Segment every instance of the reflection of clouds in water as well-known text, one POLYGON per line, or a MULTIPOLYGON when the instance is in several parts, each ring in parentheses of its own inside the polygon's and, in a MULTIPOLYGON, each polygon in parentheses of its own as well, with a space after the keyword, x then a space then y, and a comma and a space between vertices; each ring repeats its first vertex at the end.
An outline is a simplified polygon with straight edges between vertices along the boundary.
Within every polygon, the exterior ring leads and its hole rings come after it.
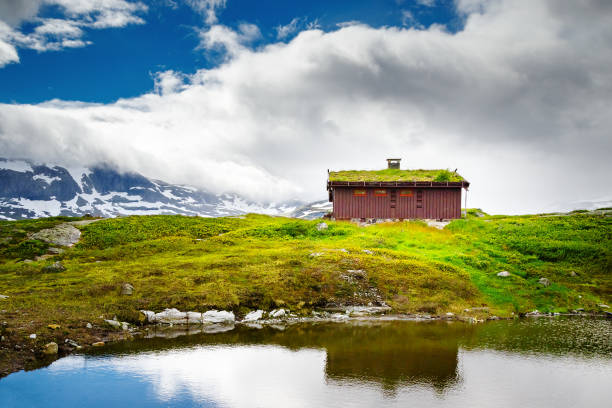
POLYGON ((189 394, 195 399, 213 400, 224 405, 245 407, 252 406, 301 406, 295 402, 310 400, 308 393, 320 391, 322 387, 322 368, 325 362, 325 352, 316 350, 302 350, 295 352, 282 348, 261 346, 239 347, 216 346, 173 351, 151 354, 142 359, 137 356, 110 360, 110 363, 115 370, 123 373, 127 372, 146 377, 153 382, 155 391, 161 400, 169 400, 181 394, 189 394))
MULTIPOLYGON (((560 356, 506 352, 487 350, 471 351, 459 350, 460 374, 463 378, 463 389, 460 394, 465 401, 473 401, 472 407, 480 406, 515 407, 587 407, 591 408, 602 407, 609 407, 612 400, 612 389, 609 384, 612 377, 612 360, 604 358, 583 358, 572 356, 560 356), (491 395, 495 397, 494 404, 491 395)), ((457 401, 456 395, 452 400, 457 401)))
POLYGON ((609 381, 612 376, 612 363, 610 359, 582 359, 573 357, 539 356, 481 350, 459 352, 459 375, 462 379, 460 384, 439 390, 427 383, 401 383, 389 394, 380 383, 349 378, 331 380, 325 376, 326 354, 325 350, 309 349, 291 350, 276 346, 211 346, 122 356, 97 358, 74 356, 57 361, 49 369, 58 375, 69 371, 88 370, 103 371, 119 380, 129 378, 151 384, 156 399, 165 406, 174 399, 211 402, 226 407, 371 407, 375 406, 454 407, 605 407, 612 397, 609 381))

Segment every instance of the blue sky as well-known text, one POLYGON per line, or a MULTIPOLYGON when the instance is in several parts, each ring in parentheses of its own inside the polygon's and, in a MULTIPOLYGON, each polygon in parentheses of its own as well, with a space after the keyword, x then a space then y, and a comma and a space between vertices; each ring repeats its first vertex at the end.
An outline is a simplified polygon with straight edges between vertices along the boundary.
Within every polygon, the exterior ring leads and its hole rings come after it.
MULTIPOLYGON (((118 99, 137 96, 153 89, 153 72, 172 70, 190 74, 201 68, 209 68, 221 62, 217 54, 197 49, 199 42, 197 31, 206 26, 202 15, 181 0, 175 2, 155 1, 145 2, 149 10, 137 14, 144 20, 144 24, 132 24, 104 29, 85 29, 83 39, 92 43, 84 47, 63 49, 56 51, 41 51, 25 48, 18 49, 20 61, 0 68, 0 102, 15 103, 37 103, 51 99, 74 100, 90 102, 110 102, 118 99)), ((252 23, 259 27, 262 35, 252 46, 259 46, 278 41, 278 27, 288 25, 296 18, 295 30, 279 40, 289 41, 302 29, 315 26, 324 31, 337 30, 339 22, 360 21, 373 27, 392 26, 402 27, 418 25, 427 28, 432 24, 442 24, 452 31, 461 25, 461 19, 456 13, 452 0, 438 0, 434 2, 402 0, 340 0, 332 1, 228 0, 225 7, 217 8, 218 23, 234 28, 241 23, 252 23)), ((39 18, 62 17, 61 9, 56 6, 43 6, 38 14, 39 18)), ((31 33, 36 23, 24 21, 21 28, 24 33, 31 33)))
POLYGON ((612 138, 612 1, 591 0, 379 0, 375 1, 167 0, 0 0, 0 156, 72 167, 106 164, 172 183, 190 184, 216 193, 235 192, 258 201, 307 200, 325 199, 326 170, 384 168, 386 157, 401 157, 403 168, 455 168, 470 181, 469 205, 490 212, 512 213, 546 211, 572 207, 574 202, 612 200, 610 185, 612 138))

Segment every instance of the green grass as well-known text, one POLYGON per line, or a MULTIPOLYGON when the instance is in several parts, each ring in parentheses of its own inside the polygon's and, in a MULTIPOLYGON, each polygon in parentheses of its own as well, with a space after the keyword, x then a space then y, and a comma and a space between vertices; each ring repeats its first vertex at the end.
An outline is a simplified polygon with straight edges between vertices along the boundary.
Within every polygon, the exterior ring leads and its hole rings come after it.
POLYGON ((169 306, 184 310, 232 309, 239 315, 256 308, 268 309, 283 306, 302 313, 331 304, 365 304, 374 300, 373 293, 378 293, 396 312, 461 313, 464 308, 488 306, 494 314, 505 316, 533 310, 562 312, 580 307, 596 311, 598 303, 610 303, 612 296, 610 273, 612 269, 612 217, 579 213, 568 216, 476 216, 454 221, 444 230, 433 229, 418 221, 392 223, 361 227, 345 222, 328 222, 329 229, 318 231, 317 222, 256 215, 243 217, 209 218, 174 216, 145 216, 107 219, 84 226, 81 243, 54 258, 44 261, 25 263, 20 260, 45 250, 27 238, 29 233, 63 222, 61 218, 0 222, 4 239, 0 245, 0 293, 11 297, 0 301, 4 309, 27 322, 72 324, 117 315, 120 319, 136 321, 138 309, 160 310, 169 306), (368 276, 362 281, 348 281, 344 276, 349 269, 364 269, 368 276), (43 267, 59 259, 67 267, 64 272, 47 273, 43 267), (135 287, 134 296, 119 296, 120 287, 126 281, 135 287), (548 278, 552 284, 545 288, 537 282, 542 277, 548 278), (509 278, 496 277, 500 270, 512 272, 509 278))
POLYGON ((371 182, 400 181, 416 181, 455 182, 463 181, 465 179, 455 172, 447 170, 424 170, 420 169, 416 170, 385 169, 372 171, 364 170, 333 171, 329 173, 329 181, 356 182, 362 181, 371 182))

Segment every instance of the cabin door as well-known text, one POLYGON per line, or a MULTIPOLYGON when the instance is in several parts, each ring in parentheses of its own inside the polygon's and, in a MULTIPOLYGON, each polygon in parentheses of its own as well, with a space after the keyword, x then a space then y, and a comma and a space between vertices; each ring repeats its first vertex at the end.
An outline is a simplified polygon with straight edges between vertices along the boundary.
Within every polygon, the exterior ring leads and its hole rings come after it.
POLYGON ((423 191, 422 189, 418 189, 417 191, 416 189, 416 198, 415 202, 416 208, 416 218, 420 219, 424 218, 424 205, 423 200, 424 202, 424 196, 423 191))
POLYGON ((390 189, 390 201, 389 199, 390 205, 390 218, 393 219, 397 218, 396 205, 397 207, 397 189, 390 189))

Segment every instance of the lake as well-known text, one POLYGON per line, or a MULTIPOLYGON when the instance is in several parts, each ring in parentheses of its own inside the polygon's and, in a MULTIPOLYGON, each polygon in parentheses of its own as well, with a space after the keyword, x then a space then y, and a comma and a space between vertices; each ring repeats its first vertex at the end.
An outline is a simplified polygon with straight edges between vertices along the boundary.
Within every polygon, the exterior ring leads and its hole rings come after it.
POLYGON ((193 333, 172 338, 154 337, 168 335, 168 331, 152 332, 150 338, 123 342, 57 360, 48 367, 9 375, 0 381, 0 406, 5 407, 281 407, 604 407, 612 407, 612 320, 556 317, 491 322, 475 325, 457 322, 360 321, 254 328, 239 326, 230 331, 215 333, 193 333))

